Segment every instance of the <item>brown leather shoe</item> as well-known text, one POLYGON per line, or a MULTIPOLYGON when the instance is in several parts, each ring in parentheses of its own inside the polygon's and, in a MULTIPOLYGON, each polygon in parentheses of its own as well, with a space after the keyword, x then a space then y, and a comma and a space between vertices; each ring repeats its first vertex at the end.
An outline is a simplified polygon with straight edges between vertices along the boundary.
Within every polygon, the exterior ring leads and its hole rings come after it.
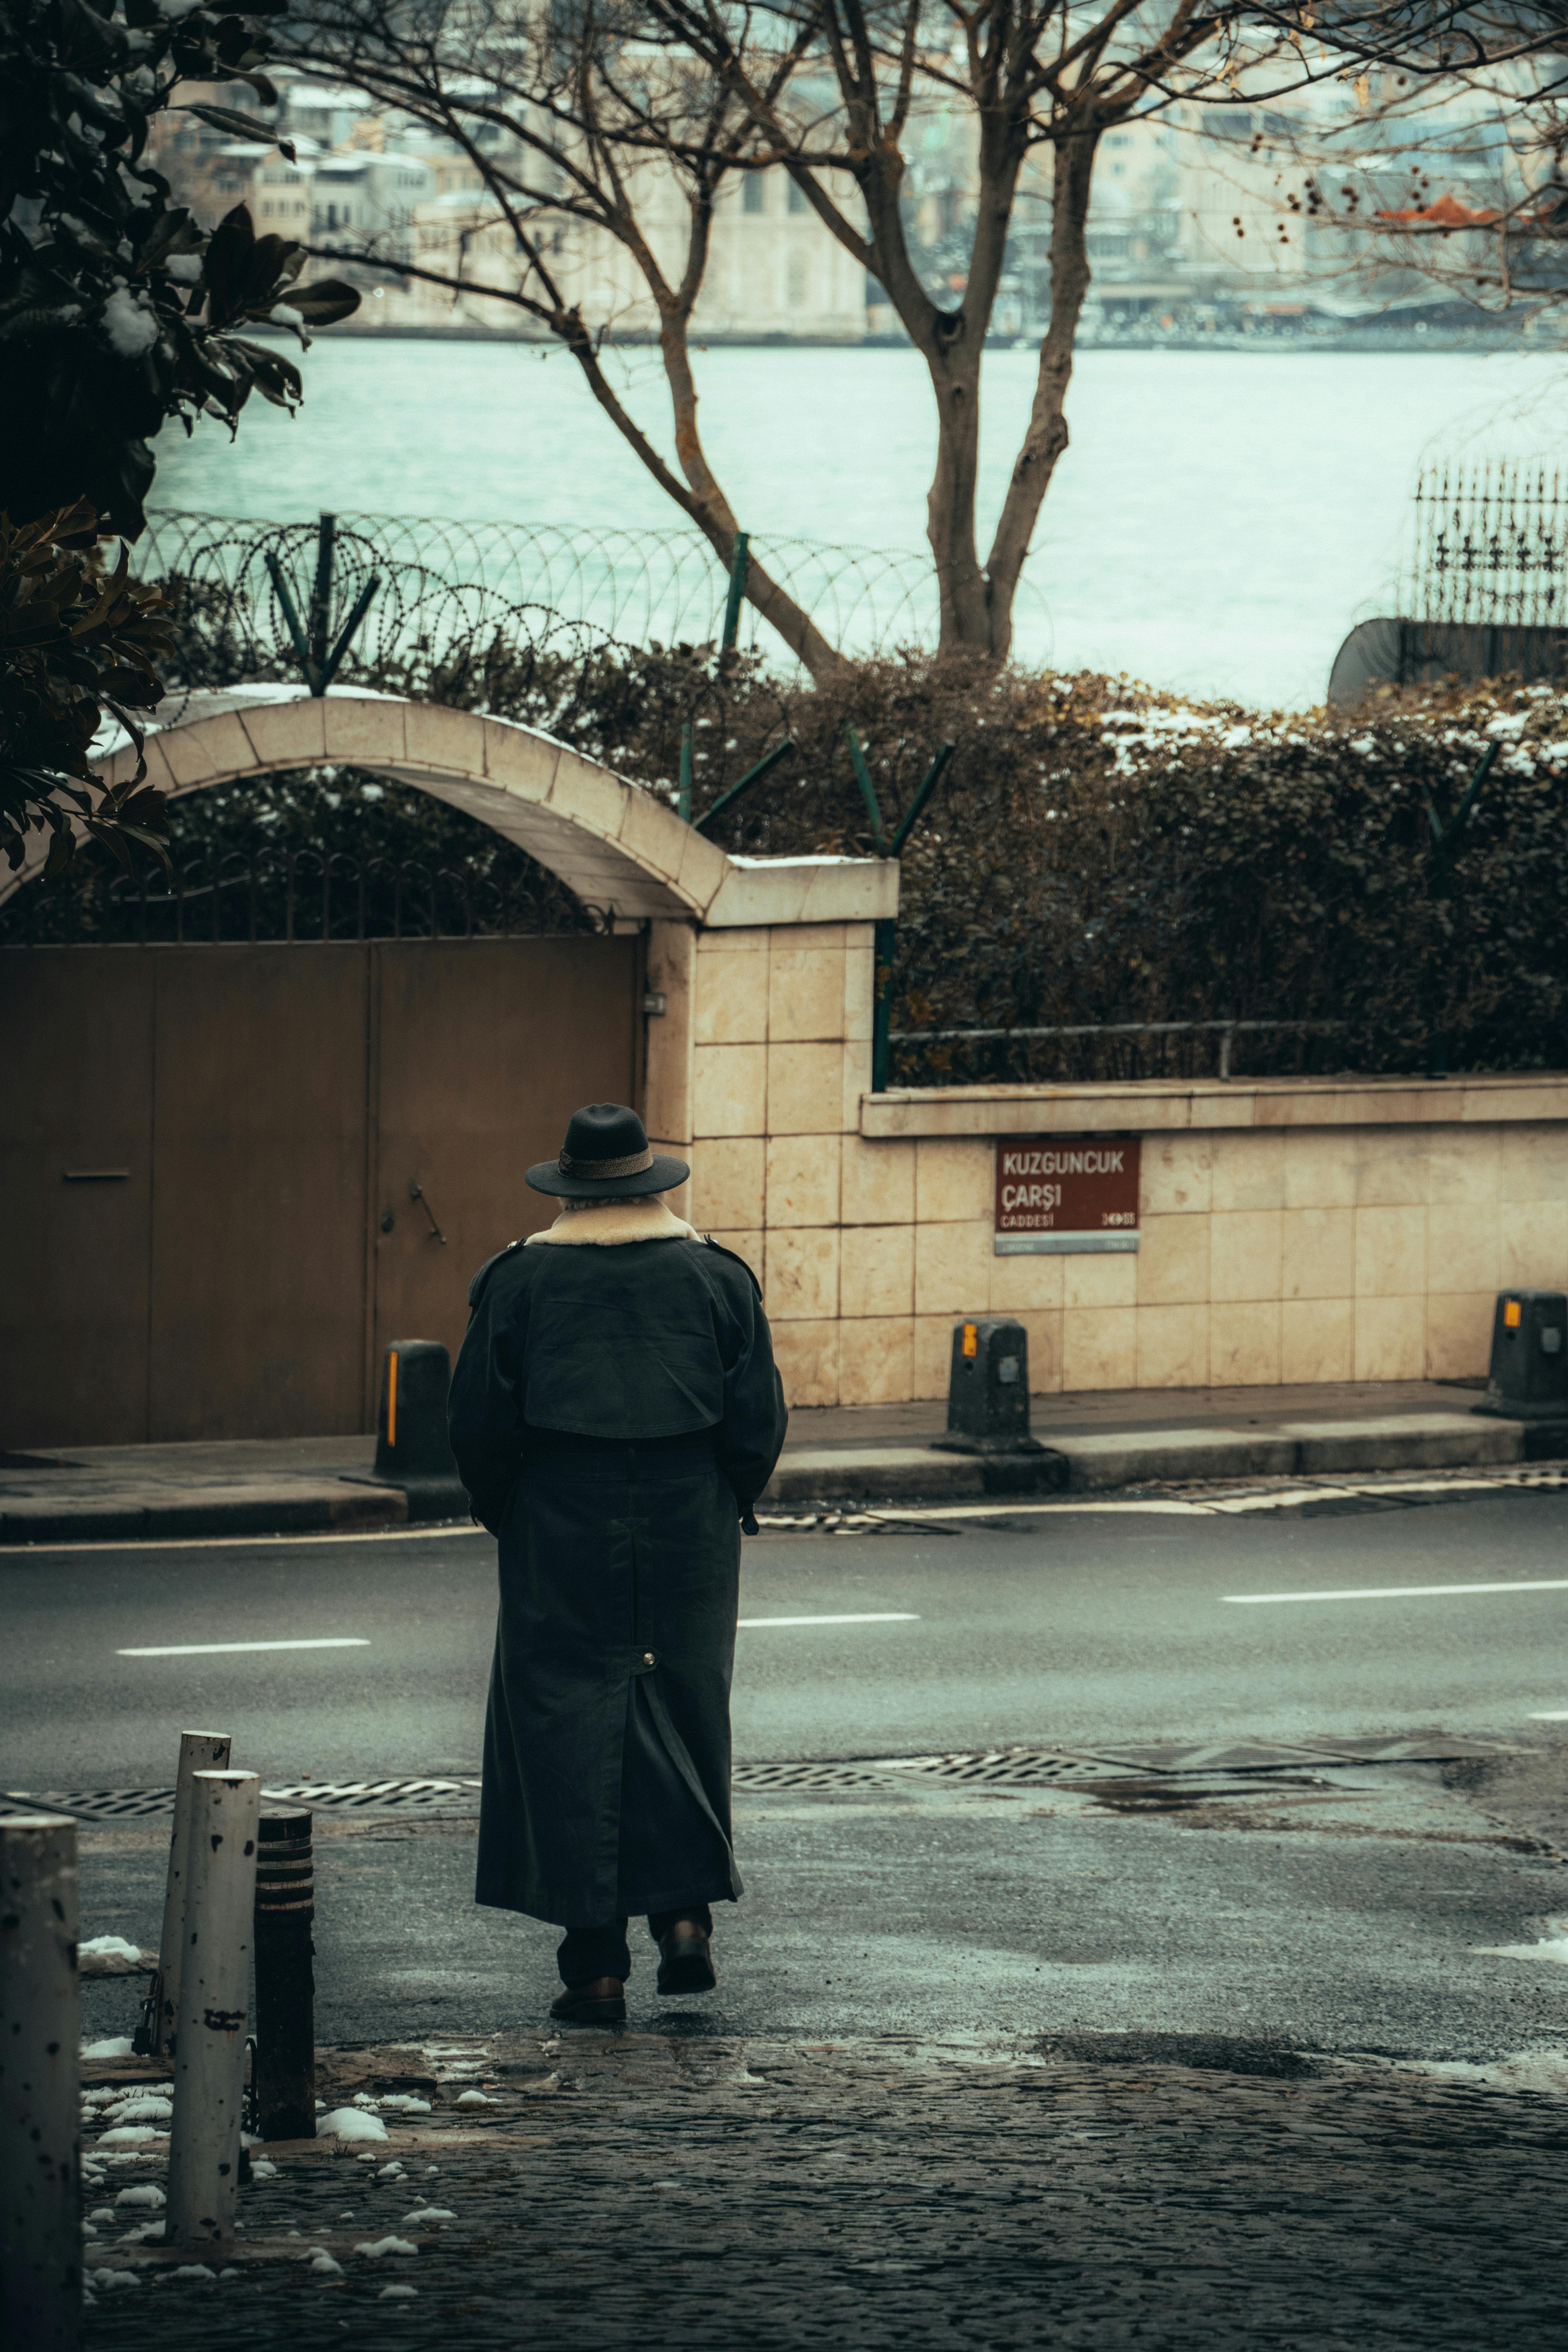
POLYGON ((679 1920, 658 1940, 660 1958, 657 1984, 660 1995, 678 1995, 710 1991, 717 1984, 708 1934, 693 1920, 679 1920))
POLYGON ((551 2018, 583 2025, 611 2027, 626 2023, 625 1987, 623 1980, 613 1977, 604 1977, 565 1989, 551 2005, 551 2018))

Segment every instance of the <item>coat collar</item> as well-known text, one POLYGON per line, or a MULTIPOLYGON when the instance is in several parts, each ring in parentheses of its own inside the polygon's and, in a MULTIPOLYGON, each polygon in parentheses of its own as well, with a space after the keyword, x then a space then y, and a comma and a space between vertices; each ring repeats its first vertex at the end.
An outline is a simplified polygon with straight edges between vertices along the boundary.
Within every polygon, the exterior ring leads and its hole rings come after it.
POLYGON ((679 1238, 698 1240, 701 1238, 689 1223, 675 1216, 659 1198, 646 1198, 568 1205, 547 1229, 528 1236, 526 1244, 614 1244, 679 1238))

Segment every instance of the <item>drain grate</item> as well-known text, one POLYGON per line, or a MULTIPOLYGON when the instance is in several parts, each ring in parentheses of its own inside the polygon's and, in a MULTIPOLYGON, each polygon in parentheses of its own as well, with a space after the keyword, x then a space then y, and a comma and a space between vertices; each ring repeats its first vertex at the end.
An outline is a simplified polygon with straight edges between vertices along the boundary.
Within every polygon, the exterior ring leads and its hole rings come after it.
POLYGON ((757 1764, 738 1764, 733 1767, 731 1779, 734 1789, 759 1793, 796 1790, 866 1790, 880 1785, 881 1776, 873 1768, 835 1763, 783 1762, 757 1764))
MULTIPOLYGON (((369 1780, 345 1784, 313 1781, 262 1789, 263 1801, 300 1803, 323 1811, 458 1811, 476 1809, 481 1781, 478 1778, 369 1780)), ((56 1792, 0 1791, 0 1811, 26 1810, 59 1812, 83 1821, 111 1821, 171 1816, 176 1792, 173 1788, 56 1792)))
POLYGON ((1029 1789, 1066 1782, 1126 1778, 1126 1766, 1098 1759, 1030 1748, 1016 1748, 839 1763, 805 1761, 737 1765, 732 1774, 734 1787, 754 1792, 805 1790, 861 1790, 892 1784, 911 1775, 949 1783, 1029 1789))
MULTIPOLYGON (((1110 1753, 1089 1755, 1030 1747, 854 1760, 790 1760, 736 1764, 731 1778, 734 1789, 747 1793, 862 1791, 920 1781, 1023 1790, 1124 1780, 1138 1775, 1246 1775, 1328 1766, 1454 1760, 1498 1754, 1504 1743, 1458 1739, 1436 1730, 1398 1736, 1320 1738, 1299 1744, 1258 1739, 1126 1746, 1110 1753)), ((346 1783, 309 1780, 263 1789, 264 1799, 306 1805, 322 1812, 463 1814, 477 1811, 481 1783, 478 1776, 373 1779, 346 1783)), ((174 1788, 59 1792, 0 1791, 0 1812, 45 1810, 88 1821, 111 1822, 172 1815, 174 1788)))
POLYGON ((956 1752, 924 1758, 881 1759, 873 1769, 880 1772, 915 1773, 950 1782, 1025 1788, 1045 1786, 1064 1781, 1082 1781, 1126 1776, 1124 1766, 1095 1758, 1026 1747, 972 1753, 956 1752))

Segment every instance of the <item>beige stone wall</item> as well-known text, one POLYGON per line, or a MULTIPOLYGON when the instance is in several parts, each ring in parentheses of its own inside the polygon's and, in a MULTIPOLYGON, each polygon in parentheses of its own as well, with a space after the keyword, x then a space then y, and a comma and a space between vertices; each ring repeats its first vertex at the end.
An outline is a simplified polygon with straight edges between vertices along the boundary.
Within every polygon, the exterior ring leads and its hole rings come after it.
MULTIPOLYGON (((1149 1110, 1195 1122, 1184 1131, 1144 1131, 1139 1252, 998 1259, 993 1252, 994 1135, 862 1135, 862 1097, 869 1088, 873 926, 847 922, 709 931, 659 922, 650 937, 649 984, 667 991, 669 1016, 649 1024, 649 1135, 692 1160, 686 1214, 749 1260, 762 1279, 788 1393, 796 1405, 892 1402, 945 1394, 952 1321, 977 1311, 1016 1314, 1029 1329, 1031 1383, 1037 1391, 1436 1378, 1485 1371, 1495 1291, 1510 1284, 1568 1289, 1568 1087, 1555 1080, 1524 1093, 1477 1091, 1416 1097, 1364 1087, 1352 1103, 1309 1083, 1255 1098, 1241 1088, 1176 1107, 1154 1089, 1149 1110), (1276 1122, 1196 1128, 1198 1117, 1276 1122)), ((1058 1129, 1137 1124, 1139 1104, 1064 1088, 1026 1118, 1058 1129)), ((939 1124, 952 1098, 874 1097, 887 1118, 939 1124)))
POLYGON ((1039 1391, 1443 1378, 1486 1371, 1495 1292, 1511 1285, 1568 1289, 1568 1124, 1525 1122, 1518 1125, 1330 1128, 1145 1135, 1137 1254, 997 1259, 991 1251, 992 1140, 921 1139, 859 1144, 862 1155, 879 1155, 874 1189, 895 1200, 914 1194, 913 1396, 944 1394, 952 1320, 977 1309, 1016 1314, 1030 1332, 1031 1386, 1039 1391))

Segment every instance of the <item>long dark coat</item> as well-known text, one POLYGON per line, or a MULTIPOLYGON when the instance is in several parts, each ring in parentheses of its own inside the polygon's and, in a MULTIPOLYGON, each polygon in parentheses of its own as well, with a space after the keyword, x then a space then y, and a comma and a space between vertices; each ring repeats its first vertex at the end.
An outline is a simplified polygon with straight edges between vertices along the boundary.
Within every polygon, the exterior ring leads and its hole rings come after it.
POLYGON ((756 1285, 744 1263, 713 1244, 680 1236, 616 1244, 515 1247, 476 1276, 470 1325, 453 1375, 450 1412, 453 1451, 479 1518, 500 1537, 500 1609, 486 1734, 477 1900, 572 1927, 740 1895, 731 1839, 729 1699, 737 1610, 741 1520, 772 1474, 788 1420, 756 1285))

